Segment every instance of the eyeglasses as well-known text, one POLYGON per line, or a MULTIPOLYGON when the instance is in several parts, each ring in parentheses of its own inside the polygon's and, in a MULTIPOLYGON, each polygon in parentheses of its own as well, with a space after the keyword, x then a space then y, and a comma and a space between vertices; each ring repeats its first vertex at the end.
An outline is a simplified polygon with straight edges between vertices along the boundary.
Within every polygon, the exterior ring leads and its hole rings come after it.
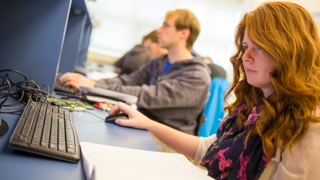
POLYGON ((147 51, 151 50, 154 46, 156 46, 157 43, 153 43, 149 46, 145 47, 147 51))

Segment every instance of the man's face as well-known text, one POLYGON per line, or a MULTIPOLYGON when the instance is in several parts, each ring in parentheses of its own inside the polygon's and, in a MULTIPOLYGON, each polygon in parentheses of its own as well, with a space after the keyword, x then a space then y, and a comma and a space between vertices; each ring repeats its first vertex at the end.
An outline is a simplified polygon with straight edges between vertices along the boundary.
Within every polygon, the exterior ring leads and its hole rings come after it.
POLYGON ((157 30, 158 36, 158 41, 161 47, 169 50, 170 48, 174 46, 179 42, 179 38, 181 33, 181 31, 178 31, 175 26, 175 23, 177 16, 174 15, 165 20, 162 26, 157 30))
POLYGON ((154 58, 158 56, 159 54, 158 50, 159 48, 159 44, 154 42, 149 39, 146 39, 143 44, 146 49, 148 54, 152 56, 154 58))

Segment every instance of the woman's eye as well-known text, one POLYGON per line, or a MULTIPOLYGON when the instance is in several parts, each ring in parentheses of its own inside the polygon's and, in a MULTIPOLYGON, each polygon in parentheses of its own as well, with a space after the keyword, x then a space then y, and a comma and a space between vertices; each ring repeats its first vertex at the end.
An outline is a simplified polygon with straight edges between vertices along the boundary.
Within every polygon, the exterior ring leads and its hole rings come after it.
POLYGON ((248 46, 242 46, 243 51, 246 51, 248 48, 248 46))

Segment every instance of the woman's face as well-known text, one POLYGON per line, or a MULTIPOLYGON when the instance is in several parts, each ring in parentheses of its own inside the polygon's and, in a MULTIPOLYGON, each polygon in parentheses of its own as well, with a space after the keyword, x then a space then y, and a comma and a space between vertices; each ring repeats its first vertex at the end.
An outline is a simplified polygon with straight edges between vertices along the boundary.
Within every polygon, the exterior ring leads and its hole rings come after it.
POLYGON ((272 92, 273 90, 273 86, 271 82, 270 76, 269 76, 271 72, 275 70, 275 66, 271 63, 272 59, 270 55, 266 52, 253 43, 250 39, 248 35, 247 30, 245 30, 244 39, 243 37, 242 45, 244 49, 244 53, 242 57, 243 64, 245 71, 246 76, 247 78, 247 82, 251 85, 261 89, 264 93, 264 97, 268 97, 272 92))

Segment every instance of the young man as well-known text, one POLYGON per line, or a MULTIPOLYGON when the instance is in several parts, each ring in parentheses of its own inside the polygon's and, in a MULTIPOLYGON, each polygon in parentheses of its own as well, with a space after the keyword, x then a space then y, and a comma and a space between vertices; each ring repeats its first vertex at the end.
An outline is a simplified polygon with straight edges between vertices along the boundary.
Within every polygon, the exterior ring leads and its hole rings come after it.
POLYGON ((119 74, 129 74, 137 70, 141 67, 146 64, 152 59, 162 54, 167 54, 167 49, 160 47, 158 42, 156 29, 144 37, 143 38, 141 44, 136 45, 136 46, 119 59, 115 64, 116 68, 116 72, 119 74))
POLYGON ((200 31, 200 26, 198 21, 194 14, 187 10, 182 9, 168 12, 162 27, 157 30, 158 35, 158 39, 160 46, 168 50, 168 54, 159 56, 146 65, 142 68, 128 75, 122 75, 118 77, 110 79, 106 79, 97 81, 89 80, 79 74, 73 73, 66 73, 60 77, 60 81, 66 85, 71 85, 77 88, 80 86, 98 87, 138 96, 138 100, 137 104, 140 108, 139 110, 148 117, 179 130, 191 134, 196 134, 197 118, 202 111, 207 100, 209 86, 211 79, 206 65, 203 58, 191 55, 191 49, 193 44, 197 38, 200 31))

